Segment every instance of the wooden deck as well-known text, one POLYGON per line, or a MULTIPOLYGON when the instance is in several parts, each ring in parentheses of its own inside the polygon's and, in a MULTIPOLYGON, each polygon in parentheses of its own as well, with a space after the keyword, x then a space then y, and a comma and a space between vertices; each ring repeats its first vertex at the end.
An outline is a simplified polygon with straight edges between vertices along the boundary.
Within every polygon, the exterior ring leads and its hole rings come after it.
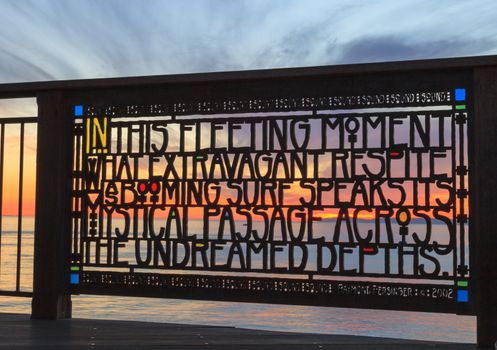
POLYGON ((234 349, 238 350, 253 349, 289 350, 298 349, 371 349, 407 349, 411 350, 424 349, 476 349, 476 345, 472 344, 440 343, 372 337, 337 335, 302 334, 294 333, 264 331, 226 327, 122 321, 78 319, 54 321, 44 320, 30 320, 28 315, 10 314, 0 314, 0 349, 155 349, 234 349))

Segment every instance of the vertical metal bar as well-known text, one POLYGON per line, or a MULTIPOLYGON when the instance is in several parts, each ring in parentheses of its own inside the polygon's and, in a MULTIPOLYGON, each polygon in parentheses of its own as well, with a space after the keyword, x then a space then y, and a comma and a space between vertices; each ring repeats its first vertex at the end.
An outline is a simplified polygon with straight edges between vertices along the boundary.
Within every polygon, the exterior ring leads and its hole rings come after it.
MULTIPOLYGON (((465 247, 465 222, 464 218, 465 212, 464 204, 465 200, 465 196, 461 195, 459 199, 459 209, 460 221, 459 225, 460 231, 460 265, 462 269, 461 277, 465 277, 466 274, 464 268, 466 266, 465 247)), ((465 165, 465 157, 464 152, 465 148, 464 131, 464 123, 459 124, 459 163, 461 167, 465 165)), ((459 188, 461 190, 465 189, 465 176, 463 171, 458 179, 460 179, 459 188)))
MULTIPOLYGON (((79 262, 81 266, 84 260, 84 247, 83 238, 87 237, 88 234, 87 229, 87 225, 88 219, 87 214, 87 208, 85 196, 82 195, 80 198, 80 223, 79 238, 77 243, 79 244, 79 262)), ((86 170, 85 154, 86 146, 89 142, 87 138, 87 130, 84 123, 81 126, 80 138, 81 142, 80 167, 81 172, 80 177, 81 184, 80 185, 80 190, 82 191, 86 190, 85 178, 86 170)), ((118 130, 118 140, 121 136, 121 132, 119 127, 118 130)))
POLYGON ((20 123, 20 155, 19 178, 19 188, 18 211, 18 221, 17 244, 17 256, 16 279, 16 291, 19 292, 20 290, 20 283, 21 261, 21 255, 22 233, 22 208, 23 186, 23 174, 24 152, 24 123, 20 123))
POLYGON ((3 123, 1 124, 0 139, 0 193, 0 275, 1 273, 1 263, 2 231, 2 224, 3 214, 2 216, 3 208, 3 176, 4 154, 4 138, 5 124, 3 123))
MULTIPOLYGON (((80 171, 81 173, 80 159, 81 137, 79 132, 74 132, 74 137, 76 141, 75 152, 75 157, 73 168, 73 174, 76 173, 77 175, 73 176, 73 188, 78 192, 80 191, 80 187, 79 182, 82 177, 80 171)), ((81 216, 73 218, 74 231, 73 229, 73 253, 75 254, 79 253, 78 251, 79 233, 79 221, 81 216)), ((77 196, 73 196, 72 200, 74 205, 73 210, 74 213, 78 213, 81 215, 81 199, 77 196)))
MULTIPOLYGON (((456 112, 453 110, 451 120, 451 134, 452 172, 452 176, 454 191, 457 189, 457 179, 456 170, 457 164, 456 154, 457 150, 456 131, 456 122, 455 124, 456 112)), ((457 223, 457 209, 456 200, 452 205, 452 218, 454 225, 454 244, 452 248, 453 250, 453 278, 456 279, 458 278, 458 253, 457 246, 458 248, 457 236, 457 232, 458 228, 457 223)), ((464 164, 458 164, 462 166, 464 164)))

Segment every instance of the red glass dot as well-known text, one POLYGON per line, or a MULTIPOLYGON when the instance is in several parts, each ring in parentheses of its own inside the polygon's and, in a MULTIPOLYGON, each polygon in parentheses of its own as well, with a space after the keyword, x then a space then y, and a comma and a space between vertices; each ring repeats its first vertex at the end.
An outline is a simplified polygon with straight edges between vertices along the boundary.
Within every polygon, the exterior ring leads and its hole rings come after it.
POLYGON ((140 183, 138 188, 139 190, 139 192, 144 193, 146 190, 146 184, 144 183, 140 183))
POLYGON ((158 184, 154 182, 152 182, 150 186, 151 193, 152 192, 156 192, 158 188, 158 184))

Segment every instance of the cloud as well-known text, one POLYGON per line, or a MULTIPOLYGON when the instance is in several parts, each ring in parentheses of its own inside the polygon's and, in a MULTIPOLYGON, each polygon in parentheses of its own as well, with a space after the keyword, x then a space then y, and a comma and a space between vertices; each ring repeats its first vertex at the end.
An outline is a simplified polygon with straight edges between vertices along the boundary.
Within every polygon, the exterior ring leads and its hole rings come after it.
POLYGON ((31 78, 30 80, 54 80, 55 78, 50 72, 46 70, 35 62, 30 61, 28 57, 25 58, 19 55, 14 52, 10 52, 0 47, 0 62, 2 62, 2 73, 6 80, 14 80, 19 77, 18 72, 22 72, 21 76, 27 76, 31 78))
POLYGON ((65 0, 3 0, 0 4, 0 82, 107 77, 302 66, 470 55, 497 53, 495 18, 497 14, 497 3, 493 0, 468 1, 462 2, 442 0, 436 2, 423 0, 362 0, 338 2, 326 0, 170 0, 166 1, 106 0, 69 1, 65 0))
POLYGON ((482 38, 475 40, 468 38, 451 38, 442 40, 419 42, 409 42, 408 38, 395 37, 391 36, 384 36, 380 37, 367 37, 354 40, 339 46, 330 45, 328 49, 330 53, 338 49, 339 53, 336 63, 356 63, 404 60, 411 60, 427 58, 434 58, 453 57, 460 56, 462 52, 464 56, 477 55, 483 54, 490 48, 497 48, 497 37, 486 38, 482 38))

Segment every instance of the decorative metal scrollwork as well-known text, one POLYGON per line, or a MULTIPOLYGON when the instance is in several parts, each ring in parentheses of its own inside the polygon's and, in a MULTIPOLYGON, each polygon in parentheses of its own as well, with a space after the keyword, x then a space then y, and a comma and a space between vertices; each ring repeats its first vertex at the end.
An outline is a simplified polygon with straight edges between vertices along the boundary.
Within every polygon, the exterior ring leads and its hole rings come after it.
POLYGON ((73 233, 73 286, 105 293, 106 288, 121 288, 125 294, 178 296, 223 299, 218 292, 224 290, 227 300, 272 301, 271 295, 290 295, 281 302, 311 303, 303 298, 317 296, 316 305, 334 305, 347 298, 367 297, 434 301, 440 303, 467 302, 468 296, 461 288, 469 278, 468 253, 468 224, 467 99, 465 87, 456 87, 451 90, 367 95, 234 100, 123 105, 79 105, 75 107, 75 145, 73 233))

